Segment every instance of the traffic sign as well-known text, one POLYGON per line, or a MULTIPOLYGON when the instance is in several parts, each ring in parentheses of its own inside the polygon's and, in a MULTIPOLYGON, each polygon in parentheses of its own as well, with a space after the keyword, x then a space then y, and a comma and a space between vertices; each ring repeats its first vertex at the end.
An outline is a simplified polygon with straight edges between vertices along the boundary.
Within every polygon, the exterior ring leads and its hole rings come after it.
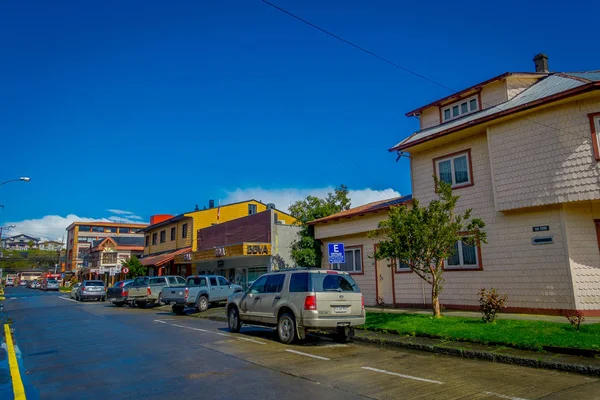
POLYGON ((332 264, 341 264, 345 263, 345 259, 344 244, 342 243, 328 243, 329 263, 332 264))
POLYGON ((123 267, 122 272, 124 274, 126 274, 130 272, 129 268, 127 267, 123 267))
POLYGON ((64 273, 59 274, 61 275, 61 279, 64 279, 65 275, 64 273))

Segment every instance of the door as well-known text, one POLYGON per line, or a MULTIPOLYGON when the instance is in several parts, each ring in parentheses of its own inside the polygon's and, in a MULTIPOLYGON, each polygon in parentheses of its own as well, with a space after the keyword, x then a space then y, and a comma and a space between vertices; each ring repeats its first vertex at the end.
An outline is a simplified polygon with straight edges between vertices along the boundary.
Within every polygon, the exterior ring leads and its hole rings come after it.
POLYGON ((267 280, 268 276, 259 277, 244 295, 240 302, 240 313, 244 315, 247 320, 257 321, 257 322, 261 321, 260 312, 260 303, 261 299, 265 292, 265 287, 267 280))
POLYGON ((277 320, 276 310, 278 307, 278 303, 282 301, 282 295, 281 293, 284 285, 285 275, 286 274, 281 273, 277 274, 267 275, 267 279, 265 284, 264 291, 256 303, 256 314, 263 323, 276 324, 277 320))
POLYGON ((378 260, 376 263, 377 294, 377 296, 375 300, 376 304, 381 305, 385 304, 390 305, 394 305, 393 278, 393 266, 391 265, 389 260, 378 260))
POLYGON ((209 297, 209 301, 215 301, 219 300, 222 296, 221 293, 221 289, 218 283, 217 277, 209 277, 210 288, 209 297))
POLYGON ((232 289, 230 287, 230 283, 224 277, 220 276, 218 278, 219 287, 220 291, 220 295, 222 299, 222 300, 226 300, 228 296, 232 293, 232 289))

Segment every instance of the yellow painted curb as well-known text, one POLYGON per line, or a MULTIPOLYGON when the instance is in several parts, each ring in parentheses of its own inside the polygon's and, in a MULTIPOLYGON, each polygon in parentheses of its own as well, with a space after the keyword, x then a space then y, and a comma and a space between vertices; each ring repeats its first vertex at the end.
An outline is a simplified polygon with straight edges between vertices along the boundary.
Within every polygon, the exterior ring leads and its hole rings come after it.
POLYGON ((26 400, 25 392, 21 377, 11 334, 10 327, 7 323, 4 326, 5 337, 7 348, 9 366, 12 382, 14 397, 15 400, 26 400))

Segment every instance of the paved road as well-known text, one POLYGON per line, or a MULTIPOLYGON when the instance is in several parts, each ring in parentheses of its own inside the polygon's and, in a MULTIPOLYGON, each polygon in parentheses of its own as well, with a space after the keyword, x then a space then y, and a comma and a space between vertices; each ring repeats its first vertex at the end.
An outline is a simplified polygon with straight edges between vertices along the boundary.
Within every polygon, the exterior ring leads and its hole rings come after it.
MULTIPOLYGON (((116 308, 105 303, 79 303, 62 298, 62 294, 41 292, 29 289, 7 288, 4 317, 12 325, 28 399, 195 399, 199 398, 324 399, 573 399, 600 399, 600 380, 579 375, 441 356, 425 353, 384 349, 353 344, 339 345, 323 339, 312 338, 302 345, 286 346, 276 342, 271 331, 263 328, 245 327, 240 334, 230 334, 223 323, 204 320, 187 316, 177 317, 165 311, 116 308)), ((0 357, 0 399, 12 399, 11 380, 3 353, 0 357)))

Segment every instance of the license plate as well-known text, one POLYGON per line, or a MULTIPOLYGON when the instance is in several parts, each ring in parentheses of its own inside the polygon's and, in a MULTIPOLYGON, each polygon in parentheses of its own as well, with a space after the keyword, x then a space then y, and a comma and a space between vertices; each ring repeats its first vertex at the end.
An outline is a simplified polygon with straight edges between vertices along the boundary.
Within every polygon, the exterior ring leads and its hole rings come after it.
POLYGON ((334 312, 337 313, 347 313, 348 307, 344 306, 336 306, 338 307, 334 307, 334 312))

